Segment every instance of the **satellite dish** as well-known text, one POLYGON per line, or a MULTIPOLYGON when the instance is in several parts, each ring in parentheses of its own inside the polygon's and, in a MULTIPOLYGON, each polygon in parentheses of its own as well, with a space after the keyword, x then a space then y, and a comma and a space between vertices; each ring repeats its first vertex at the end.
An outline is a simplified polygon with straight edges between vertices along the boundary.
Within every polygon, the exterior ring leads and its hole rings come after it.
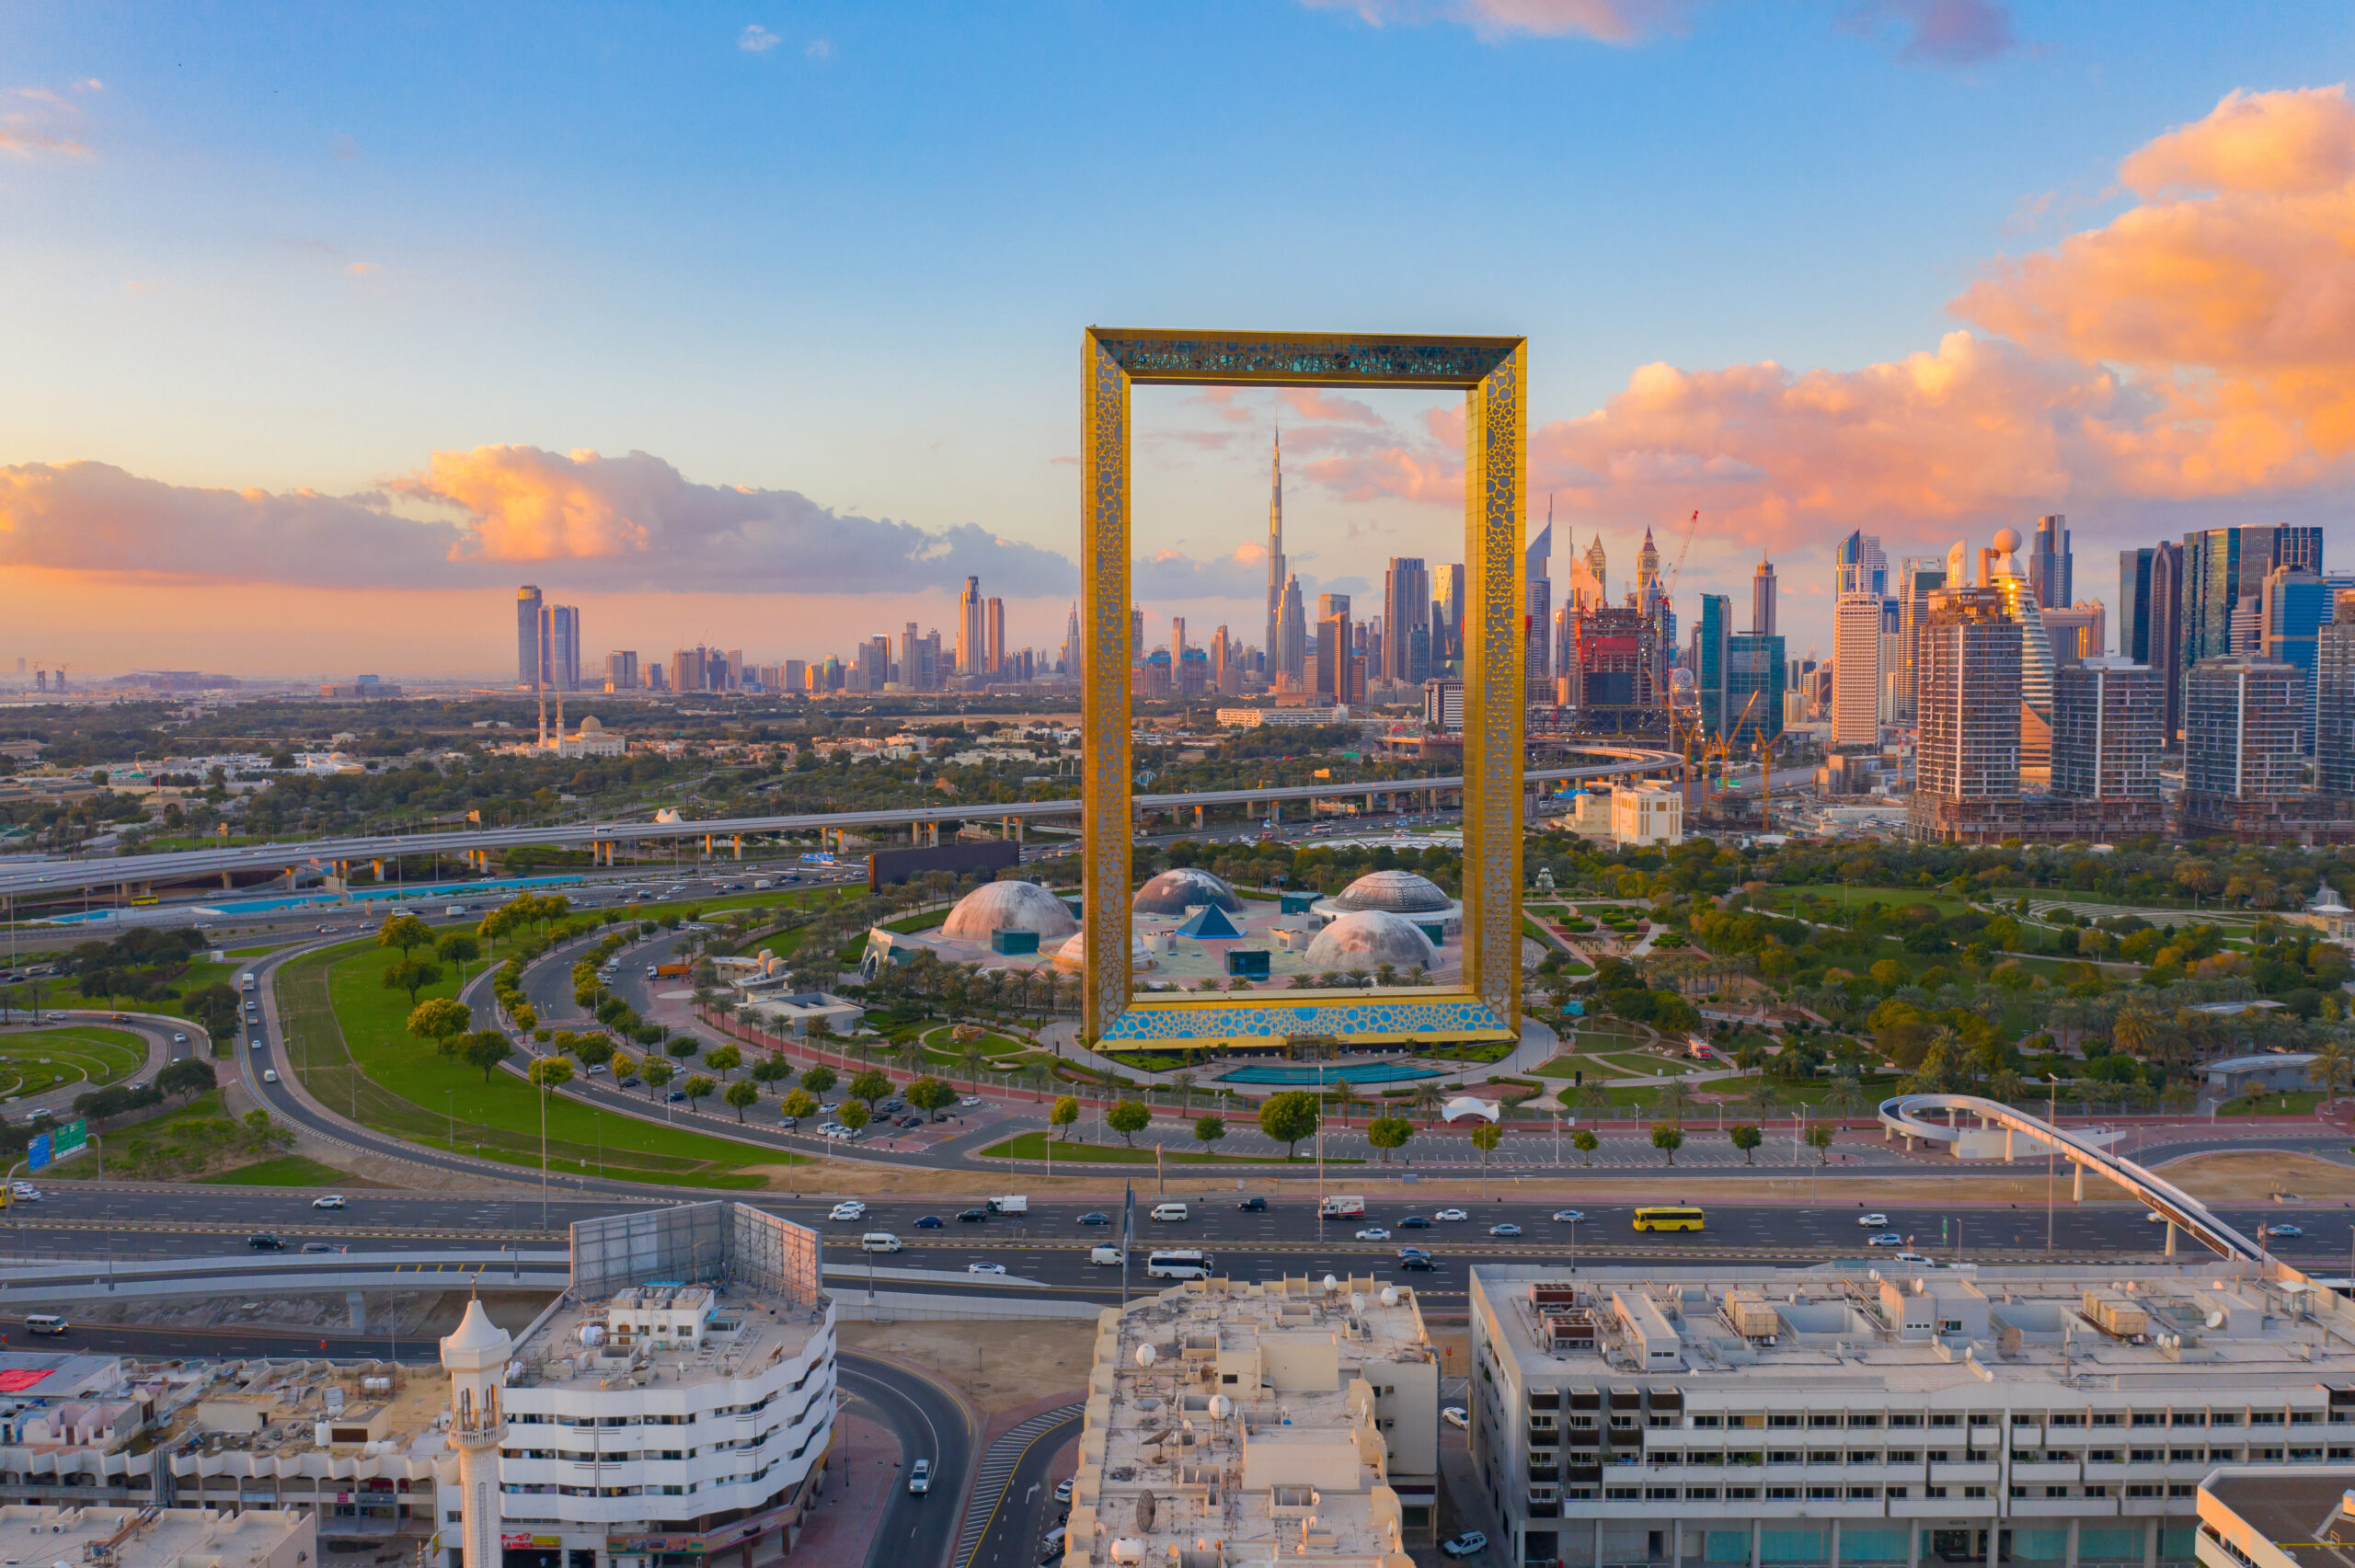
POLYGON ((1330 1292, 1338 1288, 1338 1282, 1335 1276, 1329 1273, 1324 1276, 1322 1283, 1324 1290, 1330 1292))
POLYGON ((2206 1313, 2205 1323, 2210 1330, 2218 1330, 2224 1327, 2227 1320, 2227 1314, 2222 1309, 2214 1309, 2206 1313))
POLYGON ((1134 1357, 1139 1367, 1150 1368, 1158 1357, 1155 1346, 1148 1343, 1138 1345, 1134 1353, 1134 1357))

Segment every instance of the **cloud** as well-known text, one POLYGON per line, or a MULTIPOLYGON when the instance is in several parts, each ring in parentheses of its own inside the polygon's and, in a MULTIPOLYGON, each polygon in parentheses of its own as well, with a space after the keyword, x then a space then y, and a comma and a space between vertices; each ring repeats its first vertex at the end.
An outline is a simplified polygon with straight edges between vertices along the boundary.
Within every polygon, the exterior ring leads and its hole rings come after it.
POLYGON ((1078 575, 1066 557, 964 523, 938 529, 835 512, 791 491, 692 484, 669 464, 641 452, 608 459, 590 451, 561 454, 524 445, 434 452, 423 469, 361 497, 166 485, 96 462, 0 467, 0 567, 49 568, 154 580, 414 589, 480 586, 511 580, 523 569, 551 583, 587 589, 807 594, 905 593, 954 587, 972 573, 1009 598, 1069 592, 1078 575))
POLYGON ((1622 45, 1637 43, 1660 33, 1684 31, 1692 6, 1683 0, 1303 0, 1313 8, 1351 10, 1368 26, 1417 25, 1443 20, 1466 26, 1489 40, 1511 36, 1577 37, 1622 45))
POLYGON ((1867 38, 1895 40, 1897 58, 1906 63, 1961 66, 1982 64, 2012 52, 2017 45, 2007 4, 2000 0, 1860 0, 1841 21, 1843 29, 1867 38))
POLYGON ((2120 181, 2145 198, 2172 191, 2324 192, 2345 187, 2355 174, 2355 109, 2342 86, 2250 95, 2235 89, 2203 120, 2164 134, 2123 161, 2120 181))
POLYGON ((831 43, 825 39, 813 40, 803 51, 806 58, 821 61, 831 58, 832 51, 831 43))
POLYGON ((1266 590, 1267 552, 1263 544, 1246 543, 1229 555, 1202 561, 1172 548, 1135 560, 1132 566, 1132 591, 1136 600, 1153 602, 1212 599, 1263 599, 1266 590))
POLYGON ((360 276, 381 269, 382 264, 364 261, 354 261, 346 265, 343 269, 348 275, 360 276))
POLYGON ((1280 393, 1281 401, 1305 420, 1379 427, 1384 423, 1381 416, 1366 404, 1326 390, 1311 388, 1286 388, 1280 393))
POLYGON ((776 47, 782 40, 778 35, 757 24, 749 24, 739 38, 738 48, 744 52, 764 53, 776 47))

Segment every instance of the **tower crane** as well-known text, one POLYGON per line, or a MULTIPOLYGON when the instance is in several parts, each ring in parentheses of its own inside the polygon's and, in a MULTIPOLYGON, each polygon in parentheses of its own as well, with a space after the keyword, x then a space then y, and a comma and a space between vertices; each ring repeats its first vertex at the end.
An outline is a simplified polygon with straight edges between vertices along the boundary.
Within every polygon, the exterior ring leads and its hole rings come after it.
POLYGON ((1664 585, 1664 593, 1671 599, 1683 564, 1697 530, 1697 524, 1700 513, 1697 509, 1691 513, 1683 538, 1676 559, 1664 585))

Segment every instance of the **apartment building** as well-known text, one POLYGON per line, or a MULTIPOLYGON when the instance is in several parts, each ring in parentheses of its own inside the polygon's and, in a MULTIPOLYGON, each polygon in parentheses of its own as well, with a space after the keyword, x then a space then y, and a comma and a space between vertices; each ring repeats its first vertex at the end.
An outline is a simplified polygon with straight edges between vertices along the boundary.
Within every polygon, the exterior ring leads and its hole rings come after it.
POLYGON ((1481 1484, 1504 1524, 1503 1562, 1543 1564, 1841 1568, 1971 1562, 2036 1568, 2189 1568, 2200 1484, 2219 1464, 2285 1468, 2355 1459, 2355 1309, 2279 1265, 2264 1272, 2212 1262, 2198 1265, 1933 1269, 1915 1265, 1786 1269, 1727 1265, 1633 1269, 1481 1265, 1471 1269, 1470 1445, 1481 1484))
POLYGON ((1307 1559, 1323 1568, 1397 1568, 1408 1545, 1430 1543, 1436 1521, 1439 1365, 1412 1288, 1329 1276, 1247 1284, 1219 1278, 1194 1280, 1099 1317, 1063 1560, 1066 1568, 1110 1562, 1210 1568, 1235 1562, 1307 1559))

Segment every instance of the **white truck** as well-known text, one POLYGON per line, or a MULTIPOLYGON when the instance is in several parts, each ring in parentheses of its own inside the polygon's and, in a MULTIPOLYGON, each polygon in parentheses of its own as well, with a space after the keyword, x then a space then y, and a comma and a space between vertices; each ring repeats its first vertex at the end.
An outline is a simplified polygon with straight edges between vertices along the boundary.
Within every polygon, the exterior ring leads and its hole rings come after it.
POLYGON ((240 986, 242 990, 252 991, 257 989, 257 977, 252 971, 243 973, 240 977, 240 986))
POLYGON ((1022 1216, 1028 1213, 1028 1197, 1022 1195, 1009 1195, 988 1199, 986 1207, 993 1214, 1011 1216, 1022 1216))
POLYGON ((1320 1219, 1355 1219, 1363 1217, 1366 1212, 1366 1201, 1362 1196, 1346 1195, 1327 1196, 1321 1202, 1319 1208, 1320 1219))

